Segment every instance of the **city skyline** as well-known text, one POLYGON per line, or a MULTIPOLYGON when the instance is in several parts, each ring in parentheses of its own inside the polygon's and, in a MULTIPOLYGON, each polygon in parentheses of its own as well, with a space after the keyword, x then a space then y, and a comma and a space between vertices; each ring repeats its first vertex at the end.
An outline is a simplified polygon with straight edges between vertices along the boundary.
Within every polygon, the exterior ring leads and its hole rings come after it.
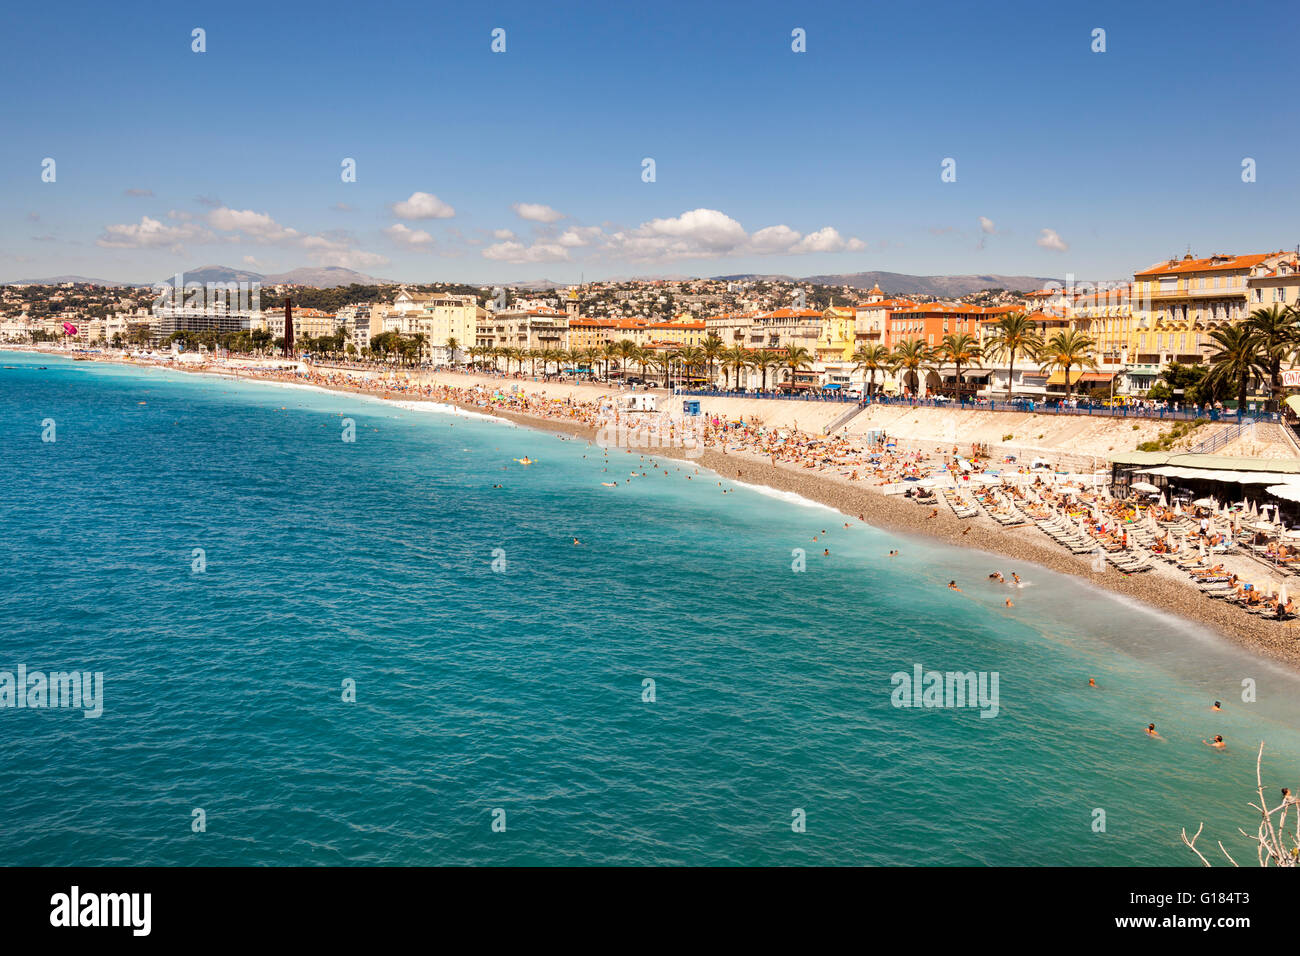
POLYGON ((510 3, 483 12, 324 8, 308 22, 284 12, 237 5, 181 15, 142 3, 113 11, 19 10, 7 78, 17 93, 6 107, 13 133, 0 148, 7 200, 0 215, 0 280, 71 274, 145 283, 209 262, 267 274, 330 264, 403 282, 493 282, 752 273, 803 276, 880 270, 918 275, 992 273, 1122 279, 1165 257, 1291 249, 1296 176, 1285 161, 1298 142, 1271 102, 1288 78, 1281 60, 1258 53, 1271 13, 1203 16, 1102 5, 1085 13, 1025 7, 983 12, 945 4, 920 13, 758 4, 744 15, 665 4, 641 11, 575 5, 562 17, 510 3))

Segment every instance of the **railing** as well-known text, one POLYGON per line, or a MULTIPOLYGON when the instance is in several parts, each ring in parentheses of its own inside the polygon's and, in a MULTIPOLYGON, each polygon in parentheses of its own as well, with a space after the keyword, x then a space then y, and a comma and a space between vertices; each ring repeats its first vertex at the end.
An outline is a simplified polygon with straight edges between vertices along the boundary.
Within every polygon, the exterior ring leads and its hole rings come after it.
POLYGON ((1256 421, 1252 419, 1247 419, 1197 444, 1188 450, 1193 454, 1208 454, 1235 441, 1255 426, 1256 421))
POLYGON ((919 408, 964 409, 982 411, 1088 416, 1153 420, 1186 421, 1205 419, 1211 422, 1239 422, 1244 424, 1282 421, 1280 413, 1259 411, 1253 412, 1199 407, 1174 409, 1166 407, 1111 407, 1083 402, 1071 406, 1059 401, 1047 402, 1036 399, 978 399, 894 398, 883 396, 860 399, 842 395, 819 393, 814 394, 767 391, 680 389, 680 395, 711 397, 772 399, 818 402, 871 404, 919 408))

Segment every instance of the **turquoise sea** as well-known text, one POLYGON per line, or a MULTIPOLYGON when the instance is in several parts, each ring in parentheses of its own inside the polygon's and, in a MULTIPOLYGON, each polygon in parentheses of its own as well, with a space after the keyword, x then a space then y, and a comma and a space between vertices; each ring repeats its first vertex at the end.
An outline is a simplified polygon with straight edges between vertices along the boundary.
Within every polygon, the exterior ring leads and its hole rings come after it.
POLYGON ((811 504, 731 483, 691 466, 612 451, 509 424, 306 389, 3 352, 0 386, 0 670, 103 672, 103 716, 55 708, 0 708, 0 860, 9 865, 558 864, 1198 864, 1177 834, 1206 820, 1208 841, 1243 848, 1260 740, 1269 787, 1300 784, 1300 680, 1204 631, 1033 566, 879 531, 811 504), (1000 708, 991 720, 973 708, 895 708, 891 674, 924 670, 997 672, 1000 708), (1014 590, 987 582, 989 570, 1019 571, 1027 586, 1014 590), (1259 700, 1242 702, 1242 680, 1254 680, 1259 700), (806 571, 791 571, 794 548, 806 549, 806 571), (355 421, 355 442, 343 442, 344 418, 355 421), (1200 742, 1222 732, 1226 753, 1200 742), (1143 736, 1153 720, 1166 739, 1143 736))

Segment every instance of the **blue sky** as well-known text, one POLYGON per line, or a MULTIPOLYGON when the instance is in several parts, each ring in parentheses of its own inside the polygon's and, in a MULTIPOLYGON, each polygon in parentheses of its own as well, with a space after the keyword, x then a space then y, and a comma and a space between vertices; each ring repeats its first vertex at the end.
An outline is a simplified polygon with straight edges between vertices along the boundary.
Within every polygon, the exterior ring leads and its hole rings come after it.
POLYGON ((361 4, 26 4, 9 10, 0 149, 0 280, 68 273, 146 282, 210 262, 270 273, 305 265, 342 265, 388 279, 485 282, 547 277, 562 281, 628 275, 892 271, 929 274, 981 272, 1118 279, 1174 253, 1250 252, 1295 247, 1299 177, 1290 57, 1288 14, 1274 4, 1124 4, 606 3, 361 4), (341 182, 342 159, 356 159, 357 182, 341 182), (791 51, 793 29, 806 30, 807 53, 791 51), (1093 28, 1105 29, 1106 53, 1091 52, 1093 28), (190 50, 195 27, 206 30, 206 53, 190 50), (956 182, 941 182, 943 159, 956 160, 956 182), (506 53, 489 49, 497 26, 506 30, 506 53), (1245 157, 1256 160, 1256 182, 1241 182, 1245 157), (40 180, 45 157, 55 159, 56 182, 40 180), (645 157, 655 159, 655 182, 641 180, 645 157))

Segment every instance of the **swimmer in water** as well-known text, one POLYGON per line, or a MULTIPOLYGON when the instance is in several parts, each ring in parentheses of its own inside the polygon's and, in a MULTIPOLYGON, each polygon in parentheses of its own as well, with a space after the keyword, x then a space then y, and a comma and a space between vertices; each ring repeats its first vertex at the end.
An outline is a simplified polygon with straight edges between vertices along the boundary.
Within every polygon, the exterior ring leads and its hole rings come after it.
POLYGON ((889 557, 894 557, 898 556, 899 552, 896 550, 891 550, 888 554, 889 557))
POLYGON ((824 549, 824 553, 823 551, 824 556, 830 556, 829 549, 824 549))
POLYGON ((1096 688, 1097 686, 1095 679, 1090 677, 1088 682, 1088 686, 1092 688, 1096 688))
POLYGON ((1009 598, 1005 600, 1004 605, 1006 608, 1010 608, 1015 607, 1013 603, 1009 598))
POLYGON ((999 583, 1004 583, 1004 577, 1000 571, 996 571, 989 574, 989 579, 997 581, 999 583))
POLYGON ((1013 571, 1012 574, 1013 579, 1016 584, 1021 583, 1020 579, 1017 573, 1013 571))
POLYGON ((573 545, 578 547, 581 543, 577 537, 573 537, 573 545))
POLYGON ((1203 743, 1216 749, 1226 749, 1226 744, 1223 739, 1222 735, 1216 735, 1211 742, 1203 739, 1203 743))
POLYGON ((1162 739, 1159 733, 1156 731, 1154 723, 1150 723, 1145 731, 1148 736, 1158 739, 1162 739))
POLYGON ((1222 711, 1221 701, 1215 701, 1211 709, 1213 711, 1218 712, 1222 711))
POLYGON ((948 588, 955 591, 961 591, 961 589, 955 585, 955 580, 951 580, 948 585, 948 588))

